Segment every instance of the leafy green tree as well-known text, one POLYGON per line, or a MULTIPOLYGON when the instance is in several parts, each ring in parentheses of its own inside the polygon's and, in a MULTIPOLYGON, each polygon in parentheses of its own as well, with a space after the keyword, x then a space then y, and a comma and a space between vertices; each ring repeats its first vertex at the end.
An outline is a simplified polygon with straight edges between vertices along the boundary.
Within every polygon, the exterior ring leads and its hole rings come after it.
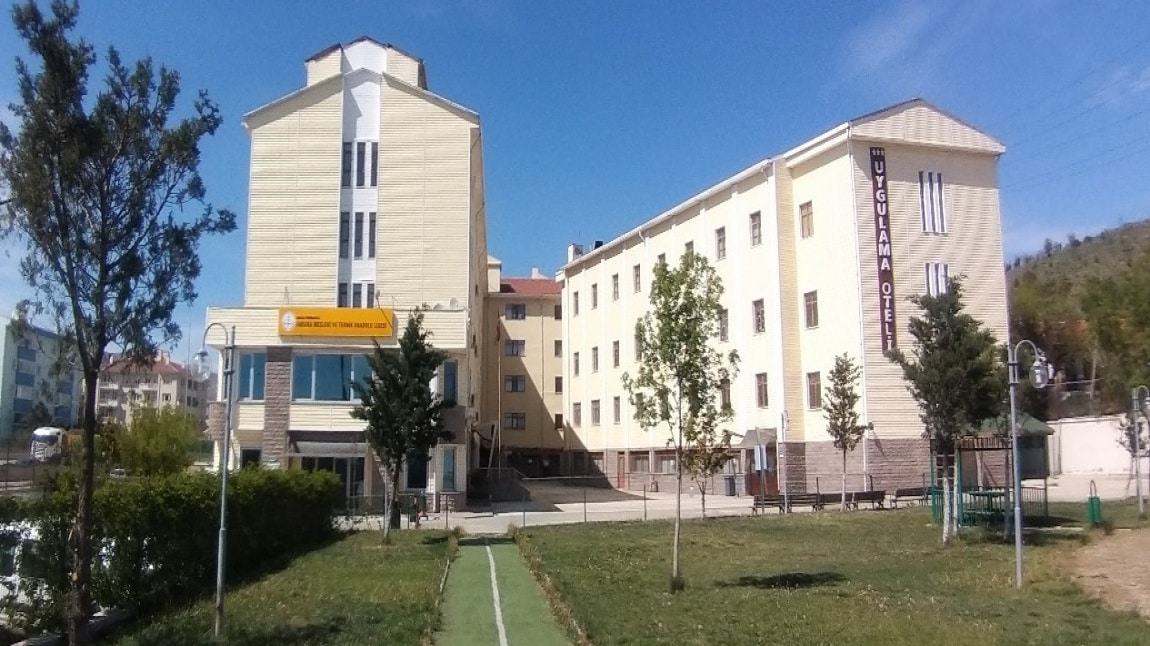
MULTIPOLYGON (((706 498, 707 488, 714 476, 722 471, 733 457, 731 449, 731 442, 732 434, 727 428, 722 430, 701 434, 692 447, 688 448, 683 457, 684 470, 691 475, 699 489, 702 515, 706 516, 706 498)), ((728 419, 734 414, 729 412, 728 419)))
POLYGON ((860 396, 857 390, 857 383, 860 376, 860 369, 849 355, 845 353, 836 357, 834 366, 828 377, 829 383, 825 390, 822 407, 827 423, 827 432, 832 438, 834 446, 842 452, 842 482, 840 491, 844 494, 841 504, 844 511, 847 505, 846 490, 847 456, 864 437, 868 426, 860 423, 857 408, 860 396))
POLYGON ((684 469, 693 454, 709 460, 730 443, 730 433, 721 426, 732 418, 731 406, 719 404, 720 388, 737 373, 738 355, 734 350, 725 355, 713 348, 722 310, 721 299, 723 292, 721 280, 705 258, 693 252, 686 252, 675 269, 661 263, 656 265, 650 296, 651 310, 636 323, 636 340, 642 352, 636 374, 624 373, 621 380, 635 411, 635 420, 646 430, 665 428, 668 434, 667 445, 675 449, 677 485, 670 588, 673 593, 686 587, 680 568, 681 496, 684 469))
POLYGON ((198 172, 200 139, 214 133, 222 122, 217 108, 202 91, 187 118, 171 123, 180 87, 178 73, 144 59, 128 66, 111 47, 103 61, 107 70, 102 89, 89 88, 89 74, 97 58, 88 41, 70 38, 79 14, 76 2, 55 0, 47 17, 33 0, 24 1, 12 10, 14 26, 39 65, 17 60, 15 74, 20 98, 11 107, 16 119, 15 131, 0 123, 0 169, 10 200, 0 214, 0 232, 13 236, 28 249, 20 264, 22 276, 36 294, 35 310, 53 316, 59 329, 72 345, 84 379, 83 416, 83 459, 72 538, 72 589, 67 606, 69 644, 87 645, 91 579, 96 388, 101 362, 110 345, 135 361, 150 362, 158 346, 177 340, 181 332, 172 315, 177 304, 192 301, 201 266, 197 251, 201 236, 234 230, 234 215, 205 203, 205 188, 198 172))
POLYGON ((200 421, 194 411, 181 407, 166 406, 162 408, 142 407, 133 410, 130 424, 114 435, 115 462, 129 475, 151 476, 179 473, 186 470, 193 462, 193 451, 202 434, 200 421))
POLYGON ((1135 258, 1130 266, 1114 275, 1088 280, 1081 307, 1097 340, 1105 366, 1107 397, 1111 403, 1110 410, 1121 411, 1128 406, 1129 389, 1136 385, 1150 382, 1150 364, 1146 363, 1150 355, 1150 272, 1150 250, 1135 258))
POLYGON ((397 350, 381 348, 376 342, 374 353, 367 356, 372 372, 371 376, 352 384, 361 401, 351 412, 351 417, 367 422, 365 434, 384 469, 389 486, 386 501, 383 541, 389 541, 393 517, 400 513, 397 505, 400 475, 405 461, 409 455, 427 455, 440 442, 452 439, 451 433, 445 429, 441 418, 446 403, 431 388, 431 383, 448 355, 434 348, 429 340, 431 334, 423 327, 424 315, 422 309, 411 312, 397 350))
POLYGON ((909 354, 900 349, 889 352, 889 359, 902 368, 907 388, 919 405, 921 419, 943 461, 943 490, 944 494, 943 541, 946 545, 953 536, 953 469, 957 441, 981 428, 984 422, 1001 416, 1007 385, 1006 373, 999 359, 995 335, 964 311, 962 281, 952 277, 945 292, 937 296, 917 295, 908 299, 922 311, 920 316, 911 317, 908 330, 914 342, 909 354))

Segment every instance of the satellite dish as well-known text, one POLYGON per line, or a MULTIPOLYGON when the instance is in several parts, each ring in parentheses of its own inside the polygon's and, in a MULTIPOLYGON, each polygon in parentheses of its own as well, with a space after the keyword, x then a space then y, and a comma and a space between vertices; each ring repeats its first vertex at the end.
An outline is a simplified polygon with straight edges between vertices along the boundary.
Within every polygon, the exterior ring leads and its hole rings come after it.
POLYGON ((457 298, 451 298, 449 304, 451 309, 458 309, 459 307, 459 302, 457 298))
POLYGON ((432 309, 438 311, 443 309, 443 305, 441 303, 437 303, 433 305, 432 309))

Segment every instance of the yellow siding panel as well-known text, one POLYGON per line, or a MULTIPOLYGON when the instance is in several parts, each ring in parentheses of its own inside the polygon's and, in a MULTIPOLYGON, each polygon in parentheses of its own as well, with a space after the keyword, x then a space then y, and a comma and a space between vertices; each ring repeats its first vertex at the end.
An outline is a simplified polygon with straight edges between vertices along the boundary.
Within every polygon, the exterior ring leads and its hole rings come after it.
POLYGON ((343 55, 342 48, 338 48, 319 59, 308 61, 306 64, 307 80, 307 85, 311 85, 330 77, 340 73, 343 55))
POLYGON ((354 404, 348 403, 325 403, 293 403, 290 408, 290 418, 291 430, 340 431, 360 431, 364 429, 365 423, 349 416, 354 404))
POLYGON ((852 125, 852 136, 857 139, 896 140, 936 147, 943 147, 976 149, 988 152, 1002 152, 1002 146, 991 137, 923 103, 912 103, 901 109, 852 125))
POLYGON ((237 428, 241 429, 261 431, 264 427, 264 405, 261 403, 245 403, 241 402, 236 406, 237 410, 236 424, 237 428))
POLYGON ((419 61, 412 57, 393 48, 388 48, 387 53, 386 72, 391 75, 411 85, 415 86, 419 86, 419 61))

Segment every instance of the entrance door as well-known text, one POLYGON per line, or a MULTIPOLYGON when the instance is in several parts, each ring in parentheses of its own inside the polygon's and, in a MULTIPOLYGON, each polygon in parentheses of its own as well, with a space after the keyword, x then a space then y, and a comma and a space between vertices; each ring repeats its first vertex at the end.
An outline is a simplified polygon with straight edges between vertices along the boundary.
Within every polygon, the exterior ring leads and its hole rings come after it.
POLYGON ((626 489, 626 454, 621 452, 617 454, 617 480, 616 487, 619 489, 626 489))
POLYGON ((769 449, 767 452, 765 465, 759 465, 756 462, 753 450, 748 450, 745 455, 747 465, 745 486, 748 493, 753 496, 766 495, 779 495, 777 466, 774 460, 774 454, 769 449), (765 468, 758 468, 764 466, 765 468))

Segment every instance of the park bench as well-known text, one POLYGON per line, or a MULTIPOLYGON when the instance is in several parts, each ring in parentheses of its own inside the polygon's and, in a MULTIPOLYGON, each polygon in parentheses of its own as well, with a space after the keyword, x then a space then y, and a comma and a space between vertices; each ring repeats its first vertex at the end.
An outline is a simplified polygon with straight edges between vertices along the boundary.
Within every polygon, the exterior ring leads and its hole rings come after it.
POLYGON ((752 505, 752 515, 756 514, 761 510, 772 508, 778 508, 781 514, 784 510, 784 497, 780 495, 769 495, 765 496, 755 496, 752 505))
MULTIPOLYGON (((841 507, 843 498, 842 493, 818 493, 818 508, 832 507, 832 509, 836 507, 841 507)), ((849 496, 847 499, 849 505, 849 496)))
POLYGON ((874 490, 870 491, 849 492, 848 499, 851 508, 858 510, 859 503, 866 502, 870 503, 872 509, 880 508, 884 508, 886 493, 884 490, 874 490))
POLYGON ((900 501, 905 500, 917 501, 921 504, 927 503, 930 487, 906 487, 904 488, 896 488, 891 497, 891 508, 897 508, 900 501))
MULTIPOLYGON (((755 496, 752 505, 752 513, 756 514, 761 510, 771 508, 777 508, 780 513, 786 511, 785 507, 786 499, 781 495, 769 495, 767 496, 755 496)), ((797 506, 802 507, 809 506, 816 510, 824 508, 820 494, 814 493, 797 493, 788 495, 790 505, 792 508, 797 506)))

